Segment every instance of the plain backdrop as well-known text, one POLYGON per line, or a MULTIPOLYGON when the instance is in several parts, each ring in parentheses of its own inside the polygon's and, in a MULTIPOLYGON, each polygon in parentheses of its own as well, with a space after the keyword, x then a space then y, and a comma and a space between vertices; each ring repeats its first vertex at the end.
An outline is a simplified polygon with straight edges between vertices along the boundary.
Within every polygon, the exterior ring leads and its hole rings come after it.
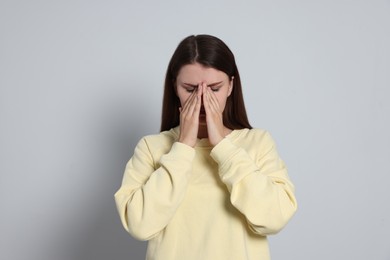
POLYGON ((0 258, 14 260, 144 259, 146 243, 134 240, 122 227, 117 214, 113 197, 121 182, 124 168, 141 136, 159 132, 163 82, 167 64, 178 43, 189 34, 212 34, 224 40, 235 54, 242 80, 246 106, 252 126, 269 130, 277 143, 279 152, 289 168, 289 174, 296 187, 299 210, 286 228, 276 236, 269 237, 272 260, 347 260, 390 260, 390 167, 390 0, 255 1, 153 1, 117 0, 55 1, 0 0, 0 258))

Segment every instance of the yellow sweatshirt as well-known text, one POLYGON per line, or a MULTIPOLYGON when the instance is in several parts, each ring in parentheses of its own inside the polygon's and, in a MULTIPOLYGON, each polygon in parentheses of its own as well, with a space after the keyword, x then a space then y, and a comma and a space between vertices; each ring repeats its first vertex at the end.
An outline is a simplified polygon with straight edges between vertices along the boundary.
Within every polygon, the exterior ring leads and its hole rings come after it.
POLYGON ((136 146, 134 154, 126 166, 122 185, 115 195, 116 204, 122 222, 126 230, 134 237, 141 240, 149 240, 146 260, 243 260, 247 259, 266 260, 270 259, 266 235, 277 233, 284 227, 297 209, 293 185, 289 180, 285 166, 276 151, 274 142, 268 132, 258 129, 245 129, 233 131, 214 147, 209 144, 208 139, 199 140, 194 148, 178 142, 179 127, 155 135, 145 136, 136 146))

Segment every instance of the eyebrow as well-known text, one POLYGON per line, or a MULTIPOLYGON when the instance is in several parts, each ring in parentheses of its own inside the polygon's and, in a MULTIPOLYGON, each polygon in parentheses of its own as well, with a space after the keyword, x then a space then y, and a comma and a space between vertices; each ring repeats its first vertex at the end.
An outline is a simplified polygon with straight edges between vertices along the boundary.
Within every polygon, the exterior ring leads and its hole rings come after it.
MULTIPOLYGON (((223 81, 219 81, 219 82, 212 83, 207 85, 209 87, 213 87, 218 85, 222 83, 223 83, 223 81)), ((196 85, 188 83, 182 83, 186 86, 192 87, 195 88, 199 86, 197 85, 196 85)))

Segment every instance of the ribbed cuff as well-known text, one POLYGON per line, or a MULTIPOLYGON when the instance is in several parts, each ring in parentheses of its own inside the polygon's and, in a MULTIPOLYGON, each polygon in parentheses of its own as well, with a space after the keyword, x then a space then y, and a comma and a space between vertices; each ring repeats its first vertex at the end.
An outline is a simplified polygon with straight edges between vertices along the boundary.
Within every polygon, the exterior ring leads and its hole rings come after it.
POLYGON ((221 167, 227 161, 236 153, 238 148, 227 138, 225 138, 222 140, 211 150, 210 155, 220 166, 221 167))
POLYGON ((172 146, 170 152, 171 153, 172 153, 176 156, 181 158, 185 160, 193 160, 195 156, 195 149, 190 146, 187 145, 180 142, 174 142, 172 146))

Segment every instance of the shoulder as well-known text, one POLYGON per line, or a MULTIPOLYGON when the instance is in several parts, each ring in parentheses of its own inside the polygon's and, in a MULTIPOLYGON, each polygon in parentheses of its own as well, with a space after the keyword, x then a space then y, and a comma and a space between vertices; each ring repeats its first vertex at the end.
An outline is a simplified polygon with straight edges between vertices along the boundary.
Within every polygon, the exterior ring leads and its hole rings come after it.
POLYGON ((235 140, 241 142, 245 141, 248 142, 268 142, 272 141, 272 139, 271 135, 267 130, 258 128, 249 129, 245 128, 245 129, 234 130, 232 133, 232 140, 235 140))
POLYGON ((147 135, 142 138, 139 142, 137 146, 138 147, 142 146, 140 147, 146 148, 148 149, 150 153, 168 152, 172 146, 174 142, 178 139, 178 137, 176 129, 172 129, 168 131, 164 131, 157 134, 147 135))
POLYGON ((249 129, 245 128, 247 129, 234 130, 229 137, 234 144, 245 149, 245 150, 254 152, 258 153, 258 152, 262 153, 267 151, 271 149, 276 145, 271 135, 267 130, 258 128, 249 129))

